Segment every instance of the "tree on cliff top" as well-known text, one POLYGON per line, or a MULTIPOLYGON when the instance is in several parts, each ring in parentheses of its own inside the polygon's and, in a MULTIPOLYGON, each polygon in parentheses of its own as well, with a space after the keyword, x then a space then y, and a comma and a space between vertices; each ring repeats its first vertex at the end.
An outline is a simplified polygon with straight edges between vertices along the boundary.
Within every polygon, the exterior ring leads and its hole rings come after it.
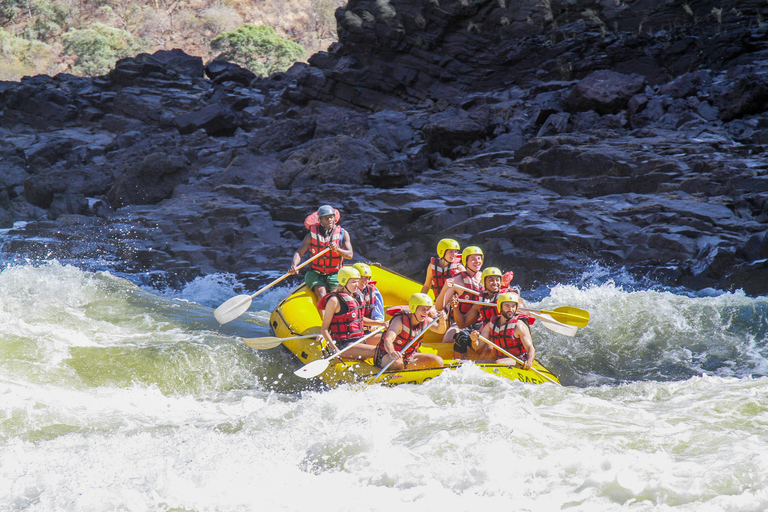
POLYGON ((222 52, 215 58, 235 63, 247 68, 259 76, 267 76, 273 73, 287 70, 295 62, 303 59, 306 53, 304 47, 294 42, 279 36, 272 27, 260 25, 245 24, 237 29, 219 35, 211 41, 211 49, 222 52))
POLYGON ((149 48, 147 41, 133 36, 125 30, 111 27, 98 22, 85 29, 72 29, 63 34, 64 51, 75 56, 75 62, 69 66, 73 73, 84 76, 93 76, 108 73, 118 59, 135 55, 149 48))

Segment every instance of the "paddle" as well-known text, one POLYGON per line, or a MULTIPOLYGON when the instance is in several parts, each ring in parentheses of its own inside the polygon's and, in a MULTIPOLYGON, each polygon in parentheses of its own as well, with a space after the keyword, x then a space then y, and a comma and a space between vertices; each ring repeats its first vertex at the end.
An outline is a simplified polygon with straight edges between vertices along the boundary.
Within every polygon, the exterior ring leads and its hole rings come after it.
POLYGON ((384 329, 383 325, 379 327, 368 334, 332 355, 325 358, 313 361, 305 365, 294 372, 294 374, 302 378, 309 379, 317 376, 324 372, 328 367, 331 360, 338 357, 344 352, 358 344, 366 340, 384 329))
POLYGON ((586 327, 590 318, 589 312, 583 309, 573 307, 563 306, 550 311, 548 310, 535 310, 524 308, 520 308, 521 311, 533 313, 550 315, 551 317, 560 322, 578 327, 586 327))
MULTIPOLYGON (((513 355, 496 344, 482 336, 479 336, 479 339, 495 348, 518 363, 524 366, 525 364, 522 360, 513 355)), ((533 367, 529 368, 536 373, 549 381, 553 383, 558 384, 557 382, 546 375, 535 369, 533 367)))
MULTIPOLYGON (((576 335, 577 331, 577 327, 556 321, 555 319, 548 315, 534 312, 521 308, 521 312, 523 310, 530 313, 531 316, 541 321, 545 328, 557 333, 572 337, 576 335)), ((459 302, 471 304, 477 304, 492 307, 496 307, 495 304, 486 302, 469 300, 463 299, 459 299, 459 302)))
POLYGON ((565 324, 554 320, 551 316, 542 314, 533 313, 529 312, 530 315, 540 321, 544 327, 556 333, 571 337, 573 337, 577 334, 578 327, 565 324))
POLYGON ((456 288, 463 291, 477 295, 481 295, 485 292, 481 291, 478 291, 470 289, 454 283, 452 288, 456 288))
MULTIPOLYGON (((439 320, 439 316, 435 318, 421 331, 409 342, 399 351, 400 354, 404 353, 411 346, 424 334, 425 334, 434 323, 439 320)), ((382 375, 389 367, 394 361, 392 358, 372 379, 374 381, 382 375)))
POLYGON ((317 336, 317 334, 308 334, 310 335, 305 335, 286 338, 272 337, 250 338, 244 338, 243 342, 249 347, 256 350, 267 350, 278 346, 287 340, 313 338, 317 336))
MULTIPOLYGON (((220 324, 225 324, 237 318, 250 308, 252 299, 279 282, 293 274, 289 272, 259 290, 251 295, 242 294, 234 297, 221 304, 214 312, 214 316, 220 324)), ((296 267, 297 271, 330 250, 330 248, 326 248, 300 265, 296 267)))

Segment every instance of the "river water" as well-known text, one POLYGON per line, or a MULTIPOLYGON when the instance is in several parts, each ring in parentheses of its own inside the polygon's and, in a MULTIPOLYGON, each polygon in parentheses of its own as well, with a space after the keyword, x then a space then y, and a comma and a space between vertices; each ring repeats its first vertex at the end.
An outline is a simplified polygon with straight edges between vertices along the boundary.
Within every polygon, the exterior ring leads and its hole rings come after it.
POLYGON ((764 511, 768 504, 768 300, 735 293, 673 291, 628 285, 616 276, 531 293, 529 305, 545 309, 565 304, 590 310, 592 321, 572 339, 533 326, 539 358, 566 386, 533 385, 499 379, 469 365, 419 386, 322 389, 291 374, 298 365, 279 349, 257 352, 246 348, 239 337, 265 336, 269 312, 289 290, 288 286, 265 293, 241 319, 220 328, 212 316, 213 308, 243 290, 228 276, 207 276, 177 291, 151 289, 109 272, 94 272, 51 261, 45 264, 7 263, 0 272, 0 510, 152 511, 390 511, 564 510, 577 511, 764 511))

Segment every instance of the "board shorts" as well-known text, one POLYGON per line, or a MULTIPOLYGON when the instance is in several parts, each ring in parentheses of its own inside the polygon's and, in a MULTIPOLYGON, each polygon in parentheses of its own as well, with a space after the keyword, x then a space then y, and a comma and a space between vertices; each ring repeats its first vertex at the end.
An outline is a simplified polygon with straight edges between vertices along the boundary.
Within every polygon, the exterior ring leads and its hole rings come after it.
POLYGON ((337 340, 334 342, 338 349, 341 350, 345 348, 349 345, 359 340, 360 336, 355 338, 348 339, 342 340, 337 340))
POLYGON ((304 281, 307 287, 311 290, 318 286, 324 286, 327 291, 332 291, 339 285, 338 280, 337 273, 325 274, 313 270, 309 270, 305 273, 305 277, 304 281))
MULTIPOLYGON (((381 344, 377 345, 374 357, 374 365, 379 368, 383 367, 382 361, 383 357, 388 353, 383 349, 381 344)), ((410 361, 410 357, 403 359, 404 369, 407 369, 408 365, 410 361)))

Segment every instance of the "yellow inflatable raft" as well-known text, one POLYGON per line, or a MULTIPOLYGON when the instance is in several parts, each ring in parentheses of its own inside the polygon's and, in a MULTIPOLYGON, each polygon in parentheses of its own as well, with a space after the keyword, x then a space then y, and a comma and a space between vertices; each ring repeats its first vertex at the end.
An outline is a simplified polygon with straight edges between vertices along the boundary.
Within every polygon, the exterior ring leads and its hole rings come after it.
MULTIPOLYGON (((461 367, 462 361, 453 359, 453 343, 441 343, 442 335, 428 330, 418 351, 436 353, 444 359, 445 367, 432 369, 387 371, 374 381, 373 377, 380 371, 369 359, 364 362, 343 361, 339 363, 332 363, 320 377, 326 384, 333 387, 343 383, 378 383, 392 386, 402 384, 420 384, 440 375, 444 371, 461 367)), ((276 306, 270 317, 270 327, 276 337, 289 338, 311 333, 319 333, 322 318, 316 306, 316 297, 302 284, 276 306)), ((383 296, 385 307, 407 304, 412 294, 420 291, 421 284, 381 267, 371 265, 372 279, 383 296)), ((559 384, 558 378, 536 360, 532 370, 485 363, 475 364, 489 373, 513 380, 539 384, 553 381, 559 384)), ((295 338, 282 343, 304 364, 323 358, 322 347, 312 338, 295 338)))

